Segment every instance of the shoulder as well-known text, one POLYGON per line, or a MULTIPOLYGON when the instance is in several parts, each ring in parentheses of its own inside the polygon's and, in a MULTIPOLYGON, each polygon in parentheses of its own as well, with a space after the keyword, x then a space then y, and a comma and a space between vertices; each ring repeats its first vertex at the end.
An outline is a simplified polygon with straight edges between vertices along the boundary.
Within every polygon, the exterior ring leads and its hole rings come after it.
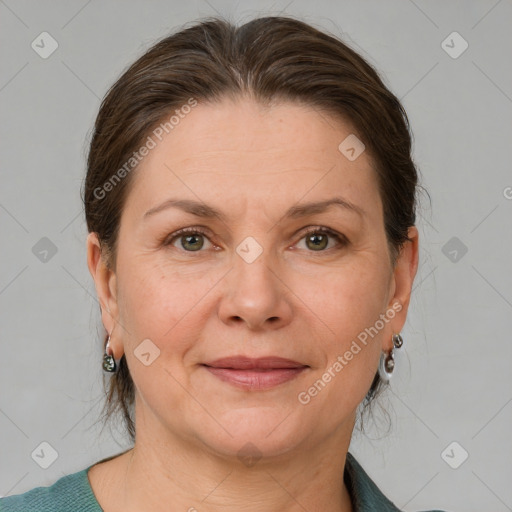
POLYGON ((57 512, 73 510, 79 510, 82 512, 103 512, 96 500, 93 492, 88 480, 87 474, 88 468, 63 477, 56 481, 53 485, 46 487, 36 487, 22 494, 0 498, 0 512, 57 512))
MULTIPOLYGON (((386 497, 364 470, 352 454, 348 451, 345 465, 344 480, 352 499, 354 512, 368 512, 377 510, 380 512, 401 512, 401 510, 391 501, 386 497)), ((440 510, 430 510, 422 512, 444 512, 440 510)))

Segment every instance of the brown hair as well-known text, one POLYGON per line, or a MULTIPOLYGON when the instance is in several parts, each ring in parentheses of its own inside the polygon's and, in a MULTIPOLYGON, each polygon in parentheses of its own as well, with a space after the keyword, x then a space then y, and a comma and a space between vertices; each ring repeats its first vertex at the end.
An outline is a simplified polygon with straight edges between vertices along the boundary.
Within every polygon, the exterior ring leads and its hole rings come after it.
MULTIPOLYGON (((415 223, 417 172, 411 156, 411 135, 407 115, 399 101, 386 87, 375 70, 357 53, 339 39, 292 17, 272 16, 254 19, 238 27, 223 18, 208 18, 159 41, 130 66, 110 89, 103 100, 95 123, 89 154, 83 196, 88 231, 97 233, 106 263, 114 271, 116 266, 116 248, 121 214, 133 180, 132 172, 117 173, 123 178, 112 184, 114 173, 124 168, 155 127, 192 98, 200 102, 221 100, 225 97, 237 98, 248 94, 263 104, 279 100, 302 102, 350 122, 372 158, 382 199, 385 228, 391 259, 393 266, 401 248, 408 239, 408 228, 415 223)), ((124 354, 118 370, 105 385, 106 397, 104 414, 107 419, 120 410, 131 439, 136 439, 133 416, 134 386, 124 354)), ((363 404, 365 408, 383 387, 377 372, 363 404)))

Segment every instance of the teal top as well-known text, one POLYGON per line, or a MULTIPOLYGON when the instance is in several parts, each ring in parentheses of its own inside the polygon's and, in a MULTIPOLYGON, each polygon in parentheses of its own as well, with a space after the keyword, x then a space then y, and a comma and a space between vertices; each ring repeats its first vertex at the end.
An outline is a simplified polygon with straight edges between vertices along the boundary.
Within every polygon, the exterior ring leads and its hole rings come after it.
MULTIPOLYGON (((91 466, 80 471, 63 477, 49 487, 38 487, 18 495, 0 498, 0 512, 69 512, 73 511, 86 512, 104 512, 96 499, 88 479, 87 473, 91 466)), ((347 455, 344 473, 344 480, 352 501, 354 512, 400 512, 399 508, 386 498, 349 451, 347 455)), ((443 512, 438 510, 426 511, 427 512, 443 512)))

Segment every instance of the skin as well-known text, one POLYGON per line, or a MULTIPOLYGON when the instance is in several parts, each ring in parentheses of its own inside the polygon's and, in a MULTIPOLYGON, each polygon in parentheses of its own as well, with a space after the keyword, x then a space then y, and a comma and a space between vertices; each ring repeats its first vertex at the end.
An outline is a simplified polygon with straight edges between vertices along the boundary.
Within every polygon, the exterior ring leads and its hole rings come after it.
POLYGON ((356 408, 366 395, 378 366, 380 353, 392 349, 392 335, 403 329, 418 263, 418 232, 414 226, 409 229, 410 242, 406 243, 394 268, 390 260, 376 175, 367 151, 351 162, 337 148, 352 131, 350 124, 303 105, 282 102, 267 109, 249 98, 198 105, 142 160, 122 214, 116 268, 109 271, 101 255, 95 232, 87 237, 88 264, 102 307, 102 319, 117 360, 125 353, 136 388, 136 440, 134 448, 111 460, 95 465, 89 472, 90 485, 105 511, 289 511, 353 511, 343 479, 343 469, 356 417, 356 408), (231 355, 288 357, 310 367, 292 380, 265 391, 242 390, 211 375, 200 363, 231 355), (298 402, 298 393, 308 390, 364 330, 395 304, 403 307, 306 406, 298 402), (224 212, 226 220, 200 218, 172 207, 143 220, 143 213, 171 198, 199 200, 224 212), (340 196, 364 210, 364 216, 336 207, 302 218, 289 219, 282 216, 290 206, 340 196), (326 226, 349 239, 345 245, 329 235, 327 247, 308 244, 304 228, 326 226), (204 226, 208 234, 189 244, 180 236, 167 246, 161 241, 183 227, 204 226), (264 250, 254 262, 248 264, 235 250, 246 237, 253 237, 264 250), (143 365, 133 352, 148 337, 161 353, 149 366, 143 365), (250 441, 262 458, 249 467, 236 454, 250 441))

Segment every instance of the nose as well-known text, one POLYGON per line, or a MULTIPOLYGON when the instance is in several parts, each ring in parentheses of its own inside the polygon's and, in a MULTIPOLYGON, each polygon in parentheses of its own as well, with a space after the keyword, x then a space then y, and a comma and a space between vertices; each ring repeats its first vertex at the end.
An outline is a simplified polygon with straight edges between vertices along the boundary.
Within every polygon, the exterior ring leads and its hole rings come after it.
POLYGON ((264 252, 254 261, 249 263, 236 254, 234 258, 234 267, 227 275, 223 284, 224 288, 218 312, 220 318, 225 324, 232 325, 239 323, 254 331, 268 329, 276 329, 284 327, 291 321, 292 315, 291 293, 285 282, 278 274, 277 264, 264 252))

